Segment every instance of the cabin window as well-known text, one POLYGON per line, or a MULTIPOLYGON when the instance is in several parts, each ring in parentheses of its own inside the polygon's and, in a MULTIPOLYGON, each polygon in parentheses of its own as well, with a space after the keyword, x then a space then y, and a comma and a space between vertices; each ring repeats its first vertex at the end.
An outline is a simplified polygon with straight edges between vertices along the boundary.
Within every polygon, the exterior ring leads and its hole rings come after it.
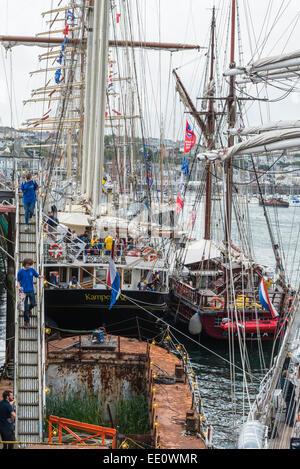
POLYGON ((79 272, 78 268, 71 268, 70 271, 70 279, 68 280, 72 280, 73 276, 74 277, 79 281, 79 276, 78 278, 79 272))
POLYGON ((96 284, 100 284, 104 285, 106 284, 107 276, 107 269, 100 268, 96 268, 95 271, 95 282, 96 284))
POLYGON ((67 281, 67 269, 65 268, 59 268, 59 282, 62 283, 66 283, 67 281))
POLYGON ((132 272, 128 270, 124 270, 123 273, 123 283, 127 285, 130 285, 132 282, 132 272))

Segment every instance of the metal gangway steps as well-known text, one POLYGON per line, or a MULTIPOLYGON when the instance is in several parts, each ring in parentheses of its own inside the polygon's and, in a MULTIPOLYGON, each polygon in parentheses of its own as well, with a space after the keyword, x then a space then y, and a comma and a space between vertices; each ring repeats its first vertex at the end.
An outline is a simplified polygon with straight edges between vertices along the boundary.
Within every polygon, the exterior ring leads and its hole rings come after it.
POLYGON ((34 284, 37 306, 33 309, 28 328, 24 328, 24 307, 18 301, 17 273, 22 266, 23 258, 32 258, 34 262, 33 268, 41 275, 43 271, 42 213, 40 201, 40 190, 38 190, 35 214, 30 220, 29 231, 25 230, 25 223, 22 193, 16 189, 16 235, 15 258, 16 280, 15 323, 15 356, 14 389, 16 401, 16 417, 15 430, 16 440, 20 442, 21 446, 27 442, 41 442, 43 438, 43 427, 45 404, 45 373, 44 322, 43 293, 43 280, 34 279, 34 284))

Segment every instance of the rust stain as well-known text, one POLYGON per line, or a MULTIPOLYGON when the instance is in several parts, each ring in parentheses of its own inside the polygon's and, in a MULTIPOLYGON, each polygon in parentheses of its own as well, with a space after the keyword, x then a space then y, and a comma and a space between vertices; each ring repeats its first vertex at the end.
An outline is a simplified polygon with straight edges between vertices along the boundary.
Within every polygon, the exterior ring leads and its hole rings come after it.
MULTIPOLYGON (((160 441, 162 448, 177 449, 205 449, 205 445, 201 439, 195 436, 184 436, 186 412, 191 409, 192 401, 192 395, 188 384, 180 383, 171 385, 159 384, 155 384, 156 390, 155 396, 158 406, 156 410, 156 414, 159 422, 159 429, 160 441)), ((133 388, 138 392, 147 388, 146 375, 146 362, 147 343, 132 339, 120 337, 120 359, 117 358, 117 354, 98 352, 98 360, 101 356, 101 361, 105 361, 105 357, 114 363, 115 369, 115 376, 120 380, 126 379, 130 381, 133 388)), ((166 350, 155 345, 151 345, 150 350, 151 359, 154 363, 153 370, 160 374, 162 369, 172 377, 175 373, 175 365, 181 364, 179 358, 166 350)), ((49 350, 48 359, 51 363, 52 358, 57 356, 57 347, 61 348, 69 346, 75 338, 52 342, 53 346, 49 342, 49 350)), ((106 391, 110 391, 109 377, 111 369, 108 363, 106 367, 102 366, 101 374, 102 384, 106 391)), ((82 351, 80 356, 85 357, 85 352, 82 351)), ((72 359, 76 360, 75 353, 72 359)), ((89 352, 91 357, 94 353, 89 352)))

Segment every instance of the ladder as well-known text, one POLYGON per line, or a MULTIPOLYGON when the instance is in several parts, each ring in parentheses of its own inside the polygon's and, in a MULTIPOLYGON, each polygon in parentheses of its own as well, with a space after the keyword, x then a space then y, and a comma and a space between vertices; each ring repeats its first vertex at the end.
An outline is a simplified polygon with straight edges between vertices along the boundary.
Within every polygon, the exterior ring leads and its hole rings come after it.
MULTIPOLYGON (((19 309, 17 298, 17 279, 16 283, 15 320, 15 359, 14 390, 16 401, 16 418, 15 429, 16 439, 22 447, 26 442, 43 442, 43 423, 45 412, 45 372, 44 319, 43 281, 34 278, 34 284, 37 306, 33 309, 28 328, 24 328, 24 308, 19 309)), ((16 236, 15 257, 16 279, 24 258, 32 258, 34 262, 33 268, 41 275, 43 274, 42 212, 40 201, 39 189, 38 188, 35 214, 30 221, 29 232, 25 231, 25 222, 22 195, 16 189, 16 236)))

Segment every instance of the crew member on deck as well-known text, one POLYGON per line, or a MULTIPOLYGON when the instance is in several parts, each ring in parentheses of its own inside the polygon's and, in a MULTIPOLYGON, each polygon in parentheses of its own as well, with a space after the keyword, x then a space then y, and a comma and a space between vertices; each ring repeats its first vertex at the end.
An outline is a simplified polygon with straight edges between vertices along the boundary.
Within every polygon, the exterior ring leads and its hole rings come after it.
POLYGON ((24 327, 28 328, 29 324, 29 319, 31 315, 33 309, 36 305, 33 281, 33 277, 40 278, 45 278, 38 274, 32 266, 34 262, 29 258, 24 259, 22 264, 23 268, 19 270, 17 277, 17 283, 20 290, 22 289, 25 294, 24 323, 24 327))
MULTIPOLYGON (((15 441, 14 430, 14 422, 16 415, 13 408, 15 402, 13 394, 11 390, 7 390, 3 392, 3 399, 0 403, 0 434, 3 442, 4 441, 10 442, 15 441)), ((13 449, 13 443, 3 443, 3 450, 8 449, 13 449)))
POLYGON ((32 217, 34 214, 36 199, 36 190, 38 189, 38 185, 36 181, 32 181, 31 175, 29 172, 26 176, 26 181, 25 181, 21 184, 20 189, 23 193, 23 203, 25 215, 25 231, 29 231, 29 221, 32 217))

